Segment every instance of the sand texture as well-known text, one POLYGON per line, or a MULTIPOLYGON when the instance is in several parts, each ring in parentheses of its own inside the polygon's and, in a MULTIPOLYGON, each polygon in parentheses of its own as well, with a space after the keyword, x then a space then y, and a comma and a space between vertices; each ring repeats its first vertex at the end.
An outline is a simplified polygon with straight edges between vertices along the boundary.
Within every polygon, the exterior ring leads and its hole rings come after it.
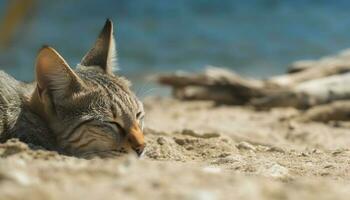
POLYGON ((293 108, 278 108, 267 111, 257 111, 249 107, 215 105, 209 102, 182 102, 172 99, 150 97, 145 99, 146 119, 145 133, 147 142, 146 153, 142 159, 138 159, 132 154, 113 159, 99 159, 87 160, 64 156, 44 150, 31 150, 27 145, 12 139, 4 144, 0 144, 0 199, 54 200, 69 199, 196 199, 200 200, 233 199, 249 200, 264 199, 350 199, 350 126, 347 122, 315 123, 303 123, 296 120, 301 112, 293 108))

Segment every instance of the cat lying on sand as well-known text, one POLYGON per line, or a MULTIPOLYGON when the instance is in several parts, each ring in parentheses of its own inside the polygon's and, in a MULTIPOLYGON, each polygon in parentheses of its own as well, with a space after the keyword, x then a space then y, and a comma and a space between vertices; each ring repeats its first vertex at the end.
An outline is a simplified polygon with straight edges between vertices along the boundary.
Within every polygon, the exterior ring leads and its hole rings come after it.
POLYGON ((88 158, 96 156, 105 157, 112 156, 123 149, 131 148, 140 156, 144 151, 145 145, 143 131, 143 122, 144 114, 143 105, 129 88, 130 84, 125 78, 113 74, 116 56, 115 45, 113 34, 113 25, 111 21, 107 20, 94 46, 84 57, 74 72, 60 54, 51 47, 45 46, 39 51, 36 61, 36 82, 32 84, 25 84, 14 79, 4 72, 0 72, 0 141, 4 142, 10 138, 18 138, 23 141, 31 144, 41 146, 47 149, 59 151, 64 154, 88 158))

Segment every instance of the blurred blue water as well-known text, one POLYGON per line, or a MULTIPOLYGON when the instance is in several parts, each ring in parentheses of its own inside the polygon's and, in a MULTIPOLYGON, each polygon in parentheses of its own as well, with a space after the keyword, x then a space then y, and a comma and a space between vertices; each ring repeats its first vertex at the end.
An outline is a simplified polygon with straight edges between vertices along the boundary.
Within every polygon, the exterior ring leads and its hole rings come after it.
MULTIPOLYGON (((210 0, 107 0, 103 1, 95 0, 55 1, 51 0, 38 0, 36 8, 26 20, 18 32, 10 48, 0 52, 0 67, 21 80, 33 80, 33 64, 37 51, 42 44, 49 44, 53 46, 74 66, 91 46, 106 18, 110 18, 115 21, 117 45, 119 57, 120 73, 129 77, 136 83, 136 87, 146 87, 144 79, 145 75, 182 69, 192 71, 200 70, 206 65, 226 66, 242 74, 257 77, 264 77, 284 72, 289 63, 296 60, 317 58, 350 47, 350 1, 322 1, 292 0, 288 1, 268 0, 247 0, 243 1, 223 0, 218 1, 210 0)), ((0 1, 0 10, 3 16, 7 1, 0 1)))

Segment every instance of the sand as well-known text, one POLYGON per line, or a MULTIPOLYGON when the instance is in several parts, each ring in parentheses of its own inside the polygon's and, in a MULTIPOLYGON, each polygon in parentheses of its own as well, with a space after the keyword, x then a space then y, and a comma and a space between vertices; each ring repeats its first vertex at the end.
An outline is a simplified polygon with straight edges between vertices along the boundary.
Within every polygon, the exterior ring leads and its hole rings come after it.
POLYGON ((11 140, 4 144, 0 144, 0 199, 66 199, 196 199, 200 200, 235 199, 349 199, 350 193, 350 124, 346 122, 316 123, 301 123, 296 120, 302 112, 291 108, 278 108, 267 111, 257 111, 250 107, 215 105, 209 102, 182 102, 167 98, 149 97, 145 99, 146 119, 145 135, 147 142, 146 154, 139 160, 133 153, 114 159, 99 159, 87 160, 64 156, 56 153, 43 150, 31 150, 27 145, 15 140, 11 140))

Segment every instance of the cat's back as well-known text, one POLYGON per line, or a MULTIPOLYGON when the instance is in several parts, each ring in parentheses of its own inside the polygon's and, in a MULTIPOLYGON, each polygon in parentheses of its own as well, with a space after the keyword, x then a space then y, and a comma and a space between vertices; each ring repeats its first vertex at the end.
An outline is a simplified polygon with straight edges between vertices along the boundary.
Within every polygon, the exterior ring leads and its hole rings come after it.
POLYGON ((13 118, 18 115, 21 103, 21 97, 19 92, 20 90, 21 82, 18 81, 14 79, 14 78, 3 71, 0 70, 0 135, 7 128, 5 127, 11 126, 11 122, 14 120, 13 118))
POLYGON ((55 143, 54 138, 52 138, 48 129, 44 122, 35 114, 30 111, 25 103, 25 99, 33 92, 35 84, 29 84, 18 81, 11 76, 4 72, 0 70, 0 142, 4 142, 10 138, 17 138, 22 141, 29 144, 38 146, 43 147, 47 149, 55 149, 55 143))
POLYGON ((20 99, 19 91, 21 83, 3 71, 0 70, 0 110, 2 110, 6 108, 12 104, 16 104, 19 103, 20 99))
POLYGON ((1 98, 0 102, 6 101, 6 99, 10 99, 14 96, 11 96, 17 93, 16 91, 20 83, 20 82, 15 79, 11 76, 4 72, 5 71, 0 70, 0 92, 1 98))

